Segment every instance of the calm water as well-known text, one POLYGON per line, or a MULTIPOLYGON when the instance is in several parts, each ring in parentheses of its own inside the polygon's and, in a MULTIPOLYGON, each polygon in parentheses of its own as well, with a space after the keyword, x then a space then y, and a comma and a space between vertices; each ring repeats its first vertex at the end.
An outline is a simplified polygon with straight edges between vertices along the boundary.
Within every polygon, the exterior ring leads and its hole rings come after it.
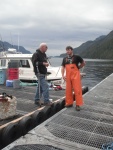
MULTIPOLYGON (((96 85, 101 81, 111 74, 112 72, 113 74, 113 60, 101 60, 97 59, 99 60, 95 59, 85 59, 86 63, 86 65, 83 70, 84 73, 86 73, 86 76, 82 79, 82 83, 84 86, 88 86, 89 90, 90 89, 96 85)), ((51 58, 50 61, 53 67, 54 66, 60 66, 62 62, 62 58, 51 58)))

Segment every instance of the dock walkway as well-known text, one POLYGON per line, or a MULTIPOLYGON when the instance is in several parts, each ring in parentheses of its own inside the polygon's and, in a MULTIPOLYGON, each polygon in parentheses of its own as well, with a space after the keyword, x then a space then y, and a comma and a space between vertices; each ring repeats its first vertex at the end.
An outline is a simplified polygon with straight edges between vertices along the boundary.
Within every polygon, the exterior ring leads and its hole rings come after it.
POLYGON ((23 150, 25 149, 40 150, 74 150, 97 150, 101 149, 102 145, 106 143, 113 142, 113 74, 110 75, 96 86, 84 95, 84 105, 82 108, 79 112, 75 110, 75 105, 71 108, 65 108, 36 127, 25 135, 3 149, 4 150, 10 150, 8 149, 15 150, 19 149, 23 150))
MULTIPOLYGON (((29 113, 38 109, 37 105, 34 104, 34 99, 36 90, 36 86, 30 86, 26 84, 26 86, 23 86, 20 88, 7 87, 3 85, 0 85, 0 93, 3 93, 4 92, 9 95, 15 96, 17 101, 17 108, 16 115, 12 118, 11 118, 4 120, 0 121, 0 126, 2 126, 2 125, 15 119, 25 115, 29 113)), ((57 91, 53 90, 49 90, 50 95, 50 99, 52 99, 54 101, 58 99, 60 99, 60 98, 65 96, 65 90, 59 90, 57 91)))

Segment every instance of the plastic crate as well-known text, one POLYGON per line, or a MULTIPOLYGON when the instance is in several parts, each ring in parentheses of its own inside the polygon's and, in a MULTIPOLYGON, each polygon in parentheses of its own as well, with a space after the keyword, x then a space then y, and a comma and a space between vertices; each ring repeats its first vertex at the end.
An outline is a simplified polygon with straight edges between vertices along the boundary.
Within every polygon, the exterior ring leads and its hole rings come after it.
POLYGON ((10 68, 9 70, 8 68, 7 74, 7 78, 8 80, 19 79, 19 69, 17 68, 10 68))
POLYGON ((1 69, 0 70, 0 84, 4 84, 6 79, 6 71, 1 69))

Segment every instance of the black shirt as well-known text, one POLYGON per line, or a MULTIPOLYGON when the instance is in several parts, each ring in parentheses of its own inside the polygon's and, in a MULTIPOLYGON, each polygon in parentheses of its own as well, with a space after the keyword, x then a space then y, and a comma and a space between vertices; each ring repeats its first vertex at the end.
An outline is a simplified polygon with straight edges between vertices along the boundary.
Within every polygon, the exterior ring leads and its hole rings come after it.
POLYGON ((43 74, 47 74, 47 69, 43 64, 43 62, 47 62, 47 57, 45 53, 42 53, 38 48, 35 53, 34 53, 32 57, 32 61, 34 68, 35 75, 37 73, 43 74), (38 70, 37 67, 36 66, 38 66, 38 70))
POLYGON ((83 61, 83 59, 78 55, 74 55, 72 56, 67 56, 63 58, 62 65, 63 66, 65 67, 66 64, 76 64, 77 68, 80 68, 78 67, 79 63, 82 63, 83 61))

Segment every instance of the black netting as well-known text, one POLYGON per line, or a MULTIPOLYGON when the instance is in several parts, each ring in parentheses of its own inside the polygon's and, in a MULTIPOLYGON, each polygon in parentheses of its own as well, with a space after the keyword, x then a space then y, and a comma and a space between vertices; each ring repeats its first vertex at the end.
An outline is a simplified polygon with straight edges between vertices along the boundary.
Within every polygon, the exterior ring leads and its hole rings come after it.
POLYGON ((48 145, 34 144, 29 144, 27 145, 21 145, 15 146, 11 149, 9 150, 64 150, 56 147, 50 146, 52 145, 48 145))

